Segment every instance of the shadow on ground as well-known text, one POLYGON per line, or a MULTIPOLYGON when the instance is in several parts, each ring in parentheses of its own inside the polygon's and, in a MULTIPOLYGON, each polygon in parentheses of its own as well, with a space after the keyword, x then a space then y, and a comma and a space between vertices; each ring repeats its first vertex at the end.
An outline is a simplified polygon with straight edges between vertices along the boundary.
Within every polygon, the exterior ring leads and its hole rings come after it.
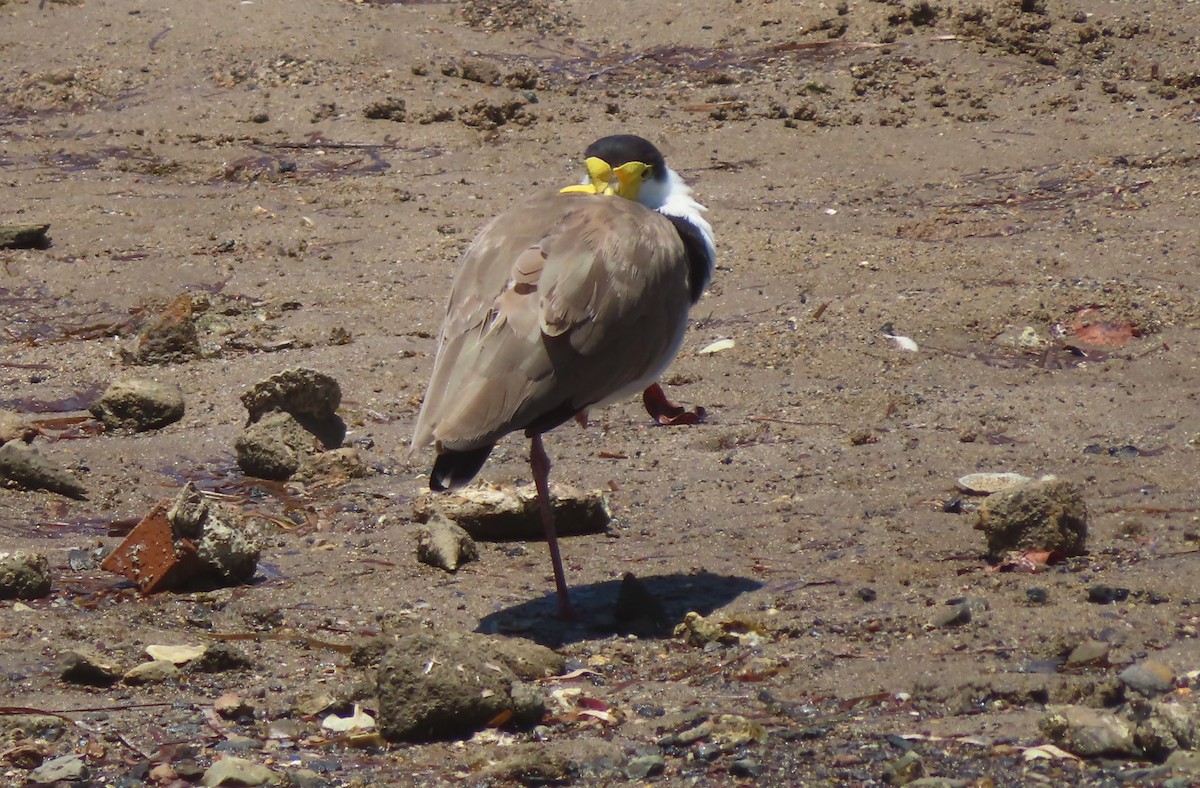
POLYGON ((570 643, 606 638, 614 634, 635 634, 642 638, 670 637, 674 628, 689 611, 706 616, 727 605, 740 595, 761 588, 763 583, 746 578, 701 572, 693 574, 673 574, 638 578, 628 573, 623 580, 572 587, 570 597, 580 620, 572 622, 557 618, 557 598, 553 593, 485 616, 476 631, 489 634, 506 634, 524 637, 552 648, 558 648, 570 643))

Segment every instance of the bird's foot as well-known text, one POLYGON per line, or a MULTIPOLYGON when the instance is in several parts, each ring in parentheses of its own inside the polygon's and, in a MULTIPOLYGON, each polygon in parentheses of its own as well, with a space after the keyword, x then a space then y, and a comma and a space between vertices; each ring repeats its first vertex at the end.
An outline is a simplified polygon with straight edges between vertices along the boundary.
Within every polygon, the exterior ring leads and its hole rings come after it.
POLYGON ((704 408, 699 406, 688 410, 667 398, 660 385, 656 383, 645 389, 643 393, 643 403, 648 413, 656 424, 666 426, 695 424, 704 422, 706 418, 706 412, 704 408))

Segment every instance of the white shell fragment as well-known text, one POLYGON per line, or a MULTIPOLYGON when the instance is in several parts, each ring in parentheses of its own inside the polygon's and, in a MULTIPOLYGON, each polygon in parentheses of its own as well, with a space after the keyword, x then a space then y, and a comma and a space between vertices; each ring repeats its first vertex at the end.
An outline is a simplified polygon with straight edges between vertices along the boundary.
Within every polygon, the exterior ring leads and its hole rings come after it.
POLYGON ((1014 485, 1029 481, 1031 478, 1015 472, 986 472, 965 475, 957 480, 956 485, 962 491, 969 494, 982 495, 989 495, 1014 485))
POLYGON ((900 350, 911 352, 917 352, 919 348, 918 344, 908 336, 884 334, 884 337, 893 341, 900 350))
POLYGON ((725 338, 713 342, 697 351, 698 355, 710 354, 734 348, 736 345, 735 340, 729 338, 725 338))
POLYGON ((205 652, 206 647, 202 645, 198 646, 182 645, 148 645, 145 650, 150 657, 156 660, 163 660, 176 665, 181 665, 198 658, 205 652))
POLYGON ((364 731, 375 727, 375 719, 362 709, 360 705, 355 704, 351 715, 347 717, 340 717, 335 714, 328 715, 321 723, 321 727, 326 730, 337 732, 364 731))

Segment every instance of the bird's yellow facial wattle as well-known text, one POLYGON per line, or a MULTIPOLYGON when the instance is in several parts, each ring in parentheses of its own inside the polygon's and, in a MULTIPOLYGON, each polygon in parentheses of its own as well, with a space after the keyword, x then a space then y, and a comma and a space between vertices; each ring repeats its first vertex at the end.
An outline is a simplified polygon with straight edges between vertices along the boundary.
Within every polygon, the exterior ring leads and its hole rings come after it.
POLYGON ((651 176, 651 168, 642 162, 629 162, 613 169, 607 162, 592 156, 585 161, 590 182, 562 188, 561 193, 579 193, 617 196, 636 201, 643 181, 651 176))

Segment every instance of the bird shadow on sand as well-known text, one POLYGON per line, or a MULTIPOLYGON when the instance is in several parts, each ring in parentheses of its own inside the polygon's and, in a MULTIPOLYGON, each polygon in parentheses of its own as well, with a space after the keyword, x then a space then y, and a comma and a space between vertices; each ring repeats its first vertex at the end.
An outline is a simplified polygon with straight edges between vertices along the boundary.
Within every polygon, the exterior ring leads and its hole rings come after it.
POLYGON ((642 638, 671 637, 675 626, 681 622, 686 614, 693 611, 706 616, 728 604, 742 594, 759 589, 764 585, 752 579, 701 572, 700 573, 660 575, 638 578, 628 573, 624 579, 571 587, 571 598, 578 620, 567 621, 557 617, 557 599, 554 593, 484 616, 476 632, 522 637, 552 648, 587 640, 602 639, 617 634, 634 634, 642 638))

